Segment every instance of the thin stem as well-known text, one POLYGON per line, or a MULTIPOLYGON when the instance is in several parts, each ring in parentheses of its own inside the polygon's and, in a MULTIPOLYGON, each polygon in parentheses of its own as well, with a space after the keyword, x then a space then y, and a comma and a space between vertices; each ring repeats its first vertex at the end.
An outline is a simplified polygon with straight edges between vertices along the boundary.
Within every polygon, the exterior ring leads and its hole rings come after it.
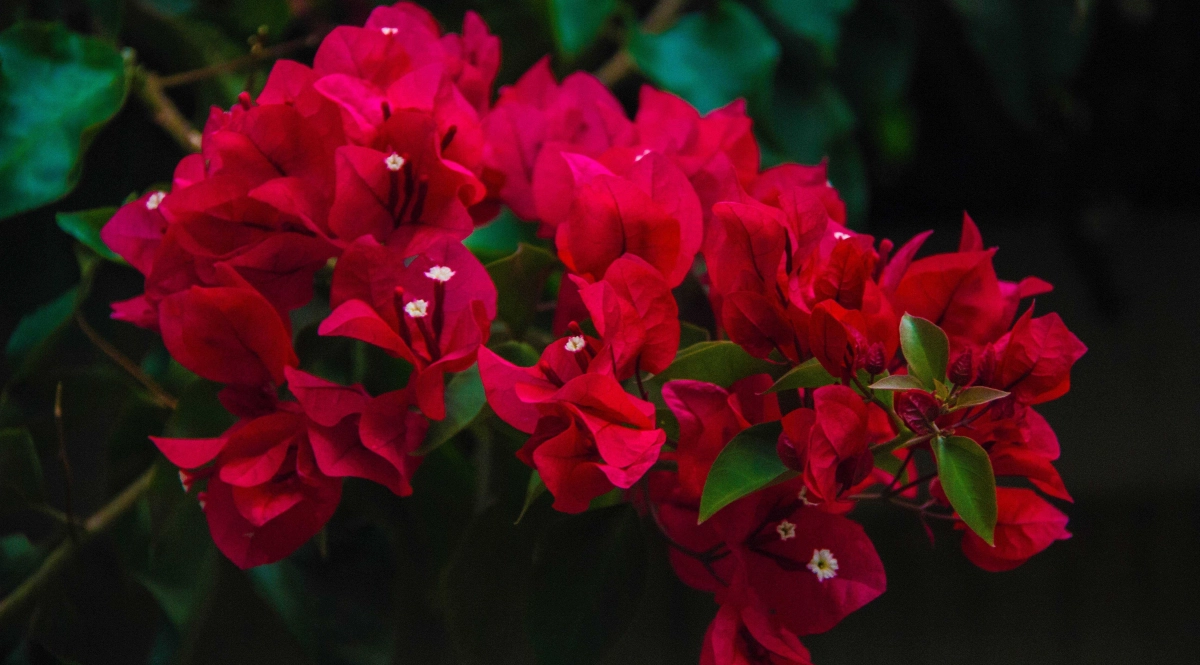
POLYGON ((900 472, 895 475, 891 483, 888 484, 887 490, 889 493, 893 489, 901 477, 902 474, 906 472, 915 455, 916 449, 911 447, 908 450, 907 455, 900 468, 900 472))
POLYGON ((42 590, 61 574, 72 557, 89 539, 106 531, 118 517, 134 505, 150 487, 155 475, 155 467, 152 466, 103 507, 85 521, 78 540, 67 539, 58 545, 46 558, 38 569, 9 595, 0 601, 0 626, 6 626, 28 615, 33 609, 42 590))
POLYGON ((318 45, 323 37, 323 34, 315 33, 305 37, 278 44, 268 48, 257 47, 246 56, 200 68, 160 77, 159 81, 163 89, 192 83, 208 79, 226 72, 239 70, 266 60, 276 59, 303 48, 310 48, 318 45))
POLYGON ((890 499, 901 494, 911 488, 931 480, 937 476, 937 473, 935 472, 920 477, 895 489, 889 489, 882 497, 890 499))
POLYGON ((174 410, 179 402, 151 377, 144 372, 137 364, 123 354, 110 343, 98 334, 90 325, 82 314, 77 312, 75 316, 76 322, 82 331, 94 345, 110 359, 121 367, 150 392, 154 399, 155 403, 164 408, 174 410))
POLYGON ((636 383, 642 399, 648 401, 649 399, 647 392, 643 384, 640 367, 641 358, 640 353, 635 364, 635 371, 636 383))
POLYGON ((72 502, 73 475, 66 449, 62 402, 63 385, 60 380, 56 386, 53 412, 58 442, 57 456, 62 467, 64 476, 64 513, 67 519, 67 529, 69 537, 74 541, 79 540, 73 511, 72 502))
POLYGON ((201 133, 195 129, 165 92, 160 76, 142 68, 135 69, 133 88, 136 95, 151 112, 154 121, 168 133, 186 152, 193 153, 201 151, 201 133))
MULTIPOLYGON (((639 29, 644 32, 653 33, 662 32, 671 26, 680 12, 689 0, 659 0, 642 22, 639 29)), ((621 80, 635 69, 636 64, 632 56, 624 46, 594 72, 595 76, 607 86, 611 87, 621 80)))

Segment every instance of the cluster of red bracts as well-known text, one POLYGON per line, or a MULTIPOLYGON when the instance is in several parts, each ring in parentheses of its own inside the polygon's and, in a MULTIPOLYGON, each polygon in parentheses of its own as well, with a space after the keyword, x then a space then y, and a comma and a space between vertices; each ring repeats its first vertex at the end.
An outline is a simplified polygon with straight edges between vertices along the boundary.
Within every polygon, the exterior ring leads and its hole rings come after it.
POLYGON ((1071 500, 1051 462, 1058 457, 1057 439, 1033 406, 1067 392, 1070 368, 1085 349, 1056 316, 1017 315, 1021 300, 1050 290, 1042 280, 999 281, 975 225, 967 218, 958 252, 915 259, 926 233, 899 247, 846 228, 844 206, 820 166, 783 165, 759 172, 759 151, 741 101, 703 116, 679 98, 645 86, 633 121, 597 79, 579 72, 557 84, 544 59, 491 103, 500 45, 475 14, 467 14, 463 35, 444 34, 424 9, 404 3, 377 9, 363 28, 339 27, 322 42, 312 68, 280 60, 258 98, 210 115, 201 152, 179 163, 170 193, 154 192, 122 208, 103 231, 103 240, 146 276, 145 294, 114 306, 114 317, 159 331, 173 358, 205 379, 223 383, 222 403, 241 420, 220 438, 199 440, 154 439, 189 486, 197 482, 215 543, 243 568, 281 559, 320 530, 337 506, 343 477, 367 478, 406 496, 430 419, 446 418, 445 376, 478 365, 488 402, 498 417, 530 437, 516 455, 537 472, 562 512, 583 512, 595 498, 620 488, 655 521, 671 545, 671 563, 684 582, 715 594, 722 608, 707 633, 703 664, 809 662, 798 637, 828 629, 885 590, 884 570, 867 535, 844 515, 876 485, 895 500, 932 497, 918 508, 955 516, 936 479, 918 478, 911 453, 928 442, 895 450, 897 474, 878 469, 873 451, 898 437, 952 431, 982 444, 998 477, 1022 480, 1000 486, 994 548, 968 530, 962 544, 967 557, 987 570, 1009 570, 1067 534, 1065 516, 1041 496, 1071 500), (460 242, 503 205, 540 226, 564 266, 551 342, 533 367, 518 367, 486 348, 498 296, 486 270, 460 242), (834 385, 775 394, 770 374, 747 377, 728 388, 685 378, 661 386, 661 401, 679 423, 679 441, 669 441, 642 381, 670 366, 680 346, 680 314, 672 289, 691 276, 706 286, 720 334, 783 371, 816 359, 834 385), (335 258, 329 312, 318 333, 366 341, 413 366, 407 388, 378 395, 304 374, 293 349, 290 312, 312 300, 314 276, 335 258), (722 447, 746 427, 774 421, 783 429, 776 450, 793 477, 731 503, 703 524, 697 521, 706 479, 722 447), (898 330, 904 313, 930 320, 949 336, 948 391, 900 390, 889 413, 868 385, 878 377, 906 373, 898 330), (967 387, 989 387, 1008 395, 963 411, 946 407, 967 387))

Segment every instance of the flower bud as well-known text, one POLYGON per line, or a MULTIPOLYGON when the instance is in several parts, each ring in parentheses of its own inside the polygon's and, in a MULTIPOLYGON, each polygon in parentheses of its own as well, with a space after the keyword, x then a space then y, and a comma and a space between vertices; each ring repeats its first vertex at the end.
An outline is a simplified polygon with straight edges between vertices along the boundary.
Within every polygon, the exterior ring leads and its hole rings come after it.
POLYGON ((973 357, 971 349, 969 348, 962 352, 952 364, 948 372, 948 379, 954 384, 959 386, 968 385, 973 377, 973 357))
POLYGON ((876 342, 871 345, 866 354, 864 367, 869 374, 874 375, 881 374, 886 368, 886 359, 882 343, 876 342))
POLYGON ((932 431, 932 424, 940 414, 942 407, 933 395, 919 390, 911 390, 898 393, 894 400, 894 408, 897 415, 911 431, 917 434, 925 434, 932 431))

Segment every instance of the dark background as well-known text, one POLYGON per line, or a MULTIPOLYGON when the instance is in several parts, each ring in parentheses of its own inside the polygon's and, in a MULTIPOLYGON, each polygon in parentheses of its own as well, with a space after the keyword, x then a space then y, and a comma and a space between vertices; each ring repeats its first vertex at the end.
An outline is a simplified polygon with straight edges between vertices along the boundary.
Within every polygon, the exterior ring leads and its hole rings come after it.
MULTIPOLYGON (((1183 0, 1002 1, 1017 20, 997 26, 970 18, 983 0, 858 0, 836 15, 835 42, 799 36, 763 3, 747 2, 782 47, 767 99, 754 107, 768 161, 831 159, 831 171, 860 229, 901 241, 926 228, 937 229, 928 249, 953 249, 964 209, 978 222, 1003 278, 1043 277, 1057 288, 1037 301, 1038 312, 1056 311, 1091 350, 1075 367, 1071 394, 1042 408, 1063 444, 1059 468, 1077 503, 1068 507, 1073 535, 1011 573, 991 574, 975 569, 958 552, 955 535, 941 530, 933 548, 910 516, 882 509, 860 511, 889 573, 889 592, 826 634, 805 639, 818 663, 1194 663, 1200 643, 1200 408, 1200 302, 1193 273, 1200 263, 1200 3, 1183 0)), ((433 497, 458 481, 478 507, 499 496, 485 518, 518 500, 480 480, 458 459, 432 460, 414 499, 399 501, 354 485, 332 526, 325 559, 307 545, 289 566, 245 576, 214 556, 179 570, 210 581, 178 623, 137 583, 155 579, 126 545, 143 536, 132 524, 88 550, 59 599, 26 630, 0 632, 0 649, 15 649, 7 662, 254 662, 461 662, 440 646, 474 630, 484 662, 522 662, 522 646, 506 652, 506 633, 521 630, 506 602, 529 571, 504 567, 502 552, 525 551, 498 527, 506 522, 475 517, 467 529, 502 541, 489 557, 447 553, 463 534, 429 535, 440 526, 433 497), (478 591, 474 614, 458 614, 453 599, 478 591), (290 581, 310 595, 280 598, 290 581), (455 574, 469 580, 464 589, 445 581, 455 574)), ((71 240, 54 226, 54 213, 120 203, 126 194, 167 180, 181 152, 132 100, 91 147, 78 189, 54 205, 0 223, 0 336, 6 338, 18 320, 77 281, 71 240)), ((108 392, 116 374, 74 329, 66 334, 53 366, 12 393, 38 440, 53 501, 62 499, 49 412, 56 380, 76 408, 67 425, 76 512, 89 514, 155 456, 143 437, 118 435, 160 426, 165 414, 143 413, 108 392)), ((247 32, 240 2, 126 3, 117 37, 153 69, 167 73, 198 67, 216 56, 170 35, 161 25, 207 26, 235 57, 247 32)), ((640 650, 637 634, 618 644, 609 662, 692 662, 711 609, 661 570, 661 552, 652 551, 645 583, 666 605, 636 614, 659 652, 640 650)), ((464 8, 477 8, 504 42, 503 84, 556 47, 544 2, 426 3, 449 29, 458 29, 464 8)), ((141 285, 131 270, 104 266, 83 312, 103 334, 136 358, 160 353, 152 336, 106 320, 107 302, 135 294, 141 285)), ((278 39, 303 35, 329 22, 361 22, 369 3, 293 2, 278 39)), ((0 21, 29 17, 64 20, 76 30, 95 32, 99 2, 5 2, 0 21)), ((172 91, 183 111, 199 121, 210 103, 229 105, 228 85, 196 85, 172 91)), ((597 67, 614 51, 614 40, 604 36, 573 58, 556 57, 557 72, 597 67)), ((34 515, 0 515, 0 533, 27 533, 34 544, 51 540, 53 529, 34 515)), ((9 591, 21 577, 21 559, 6 552, 0 590, 9 591)), ((641 77, 634 73, 615 88, 632 111, 641 77)), ((717 3, 691 2, 687 11, 711 11, 717 3)), ((631 3, 642 16, 652 2, 631 3)))

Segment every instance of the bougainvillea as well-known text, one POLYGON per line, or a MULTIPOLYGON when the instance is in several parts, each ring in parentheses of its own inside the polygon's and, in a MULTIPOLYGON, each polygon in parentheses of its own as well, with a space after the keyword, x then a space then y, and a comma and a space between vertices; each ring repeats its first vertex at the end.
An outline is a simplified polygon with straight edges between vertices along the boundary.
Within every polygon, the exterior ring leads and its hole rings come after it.
POLYGON ((1055 502, 1072 500, 1054 467, 1059 442, 1034 407, 1068 392, 1071 366, 1086 350, 1055 314, 1034 315, 1033 297, 1052 288, 1039 279, 1000 281, 974 221, 965 216, 958 251, 917 258, 927 233, 899 246, 847 228, 844 205, 820 166, 783 165, 760 171, 758 148, 742 101, 703 115, 675 96, 644 86, 632 120, 598 79, 580 72, 557 83, 545 59, 492 99, 501 46, 475 14, 467 14, 463 35, 445 34, 425 10, 404 2, 375 10, 363 28, 341 26, 324 38, 312 67, 280 60, 257 99, 244 94, 230 111, 214 109, 203 132, 202 152, 180 162, 169 192, 153 191, 123 207, 101 232, 106 244, 146 276, 144 294, 113 306, 114 317, 159 332, 175 361, 223 387, 220 400, 239 419, 223 436, 207 439, 153 439, 204 508, 214 542, 234 563, 245 568, 279 560, 319 532, 338 505, 343 477, 365 478, 404 496, 439 425, 464 420, 446 386, 474 372, 493 414, 526 436, 515 456, 533 470, 530 495, 548 489, 556 511, 580 514, 604 496, 632 503, 668 544, 671 565, 684 583, 713 595, 720 608, 705 636, 701 663, 807 663, 800 637, 827 630, 886 590, 884 567, 853 511, 861 501, 878 501, 961 530, 965 557, 988 571, 1008 570, 1070 533, 1055 502), (559 272, 551 330, 527 334, 499 316, 507 302, 530 295, 497 291, 491 272, 461 242, 503 207, 538 225, 541 250, 559 272), (409 368, 406 387, 377 394, 303 372, 293 344, 292 318, 315 303, 321 310, 320 336, 349 338, 380 349, 409 368), (687 281, 706 291, 711 316, 682 311, 672 290, 687 281), (702 320, 716 321, 707 342, 683 333, 702 320))

